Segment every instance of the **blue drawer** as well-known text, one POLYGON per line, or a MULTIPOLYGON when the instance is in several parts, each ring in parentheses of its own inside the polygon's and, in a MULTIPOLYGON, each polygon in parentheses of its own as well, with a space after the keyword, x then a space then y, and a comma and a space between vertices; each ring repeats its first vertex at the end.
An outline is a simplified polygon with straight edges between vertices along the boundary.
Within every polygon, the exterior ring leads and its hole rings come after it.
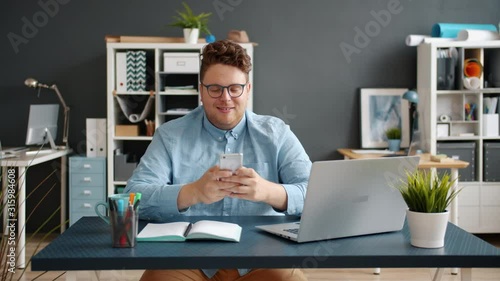
POLYGON ((71 157, 70 160, 70 170, 74 173, 101 173, 104 171, 105 167, 105 161, 102 160, 105 158, 97 158, 75 157, 71 157))
POLYGON ((100 157, 89 158, 80 156, 74 156, 69 158, 69 210, 70 226, 83 216, 96 216, 94 208, 98 202, 105 202, 106 196, 106 158, 100 157))
POLYGON ((97 200, 73 199, 70 208, 71 213, 79 212, 80 213, 85 213, 91 215, 96 215, 95 210, 95 206, 98 202, 102 202, 104 200, 97 200))
POLYGON ((72 186, 71 195, 71 199, 80 199, 87 200, 91 199, 96 200, 102 200, 104 197, 104 191, 102 187, 98 186, 72 186))
POLYGON ((104 176, 101 172, 101 174, 72 174, 71 177, 71 189, 75 186, 84 186, 82 187, 91 186, 98 186, 103 187, 105 181, 104 176))

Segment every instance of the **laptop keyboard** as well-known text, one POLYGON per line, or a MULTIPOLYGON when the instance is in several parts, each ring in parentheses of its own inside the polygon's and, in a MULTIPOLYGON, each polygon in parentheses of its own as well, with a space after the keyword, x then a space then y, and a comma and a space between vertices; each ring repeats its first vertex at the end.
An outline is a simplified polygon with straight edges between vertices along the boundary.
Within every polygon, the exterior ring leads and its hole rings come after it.
POLYGON ((299 229, 297 228, 293 228, 289 229, 284 229, 285 232, 288 232, 294 234, 298 234, 299 229))

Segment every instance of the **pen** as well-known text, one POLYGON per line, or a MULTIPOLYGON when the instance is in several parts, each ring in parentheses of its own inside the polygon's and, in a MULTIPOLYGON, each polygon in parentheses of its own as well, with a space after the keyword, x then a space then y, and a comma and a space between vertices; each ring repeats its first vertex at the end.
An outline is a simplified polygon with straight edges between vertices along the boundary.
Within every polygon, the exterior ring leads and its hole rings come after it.
POLYGON ((183 236, 186 237, 189 233, 191 229, 193 224, 191 223, 190 222, 186 229, 183 236))
POLYGON ((134 210, 137 210, 139 204, 142 197, 142 194, 140 193, 135 193, 135 196, 134 201, 135 201, 133 205, 134 210))
POLYGON ((142 194, 137 192, 136 194, 135 192, 134 205, 135 203, 135 202, 141 200, 142 196, 142 194))
POLYGON ((112 211, 117 211, 118 213, 118 209, 117 200, 110 199, 110 209, 114 210, 112 211))
POLYGON ((125 210, 125 200, 123 199, 118 199, 117 202, 117 226, 116 224, 118 234, 119 242, 120 245, 126 245, 127 239, 126 235, 123 235, 123 233, 122 229, 124 226, 125 222, 124 218, 125 210))
POLYGON ((123 199, 118 199, 116 203, 117 205, 117 209, 116 209, 118 213, 119 216, 123 216, 124 214, 125 208, 125 204, 123 199))
POLYGON ((136 210, 137 210, 137 208, 140 202, 140 200, 136 200, 133 206, 133 209, 136 210))
POLYGON ((132 205, 133 206, 135 202, 135 193, 130 193, 129 196, 129 205, 132 205))
POLYGON ((120 242, 123 246, 125 242, 123 238, 124 237, 126 237, 128 244, 130 247, 132 244, 132 239, 130 229, 132 224, 133 224, 132 220, 134 219, 134 212, 132 204, 131 206, 130 204, 127 208, 126 216, 125 216, 123 228, 123 231, 120 242))

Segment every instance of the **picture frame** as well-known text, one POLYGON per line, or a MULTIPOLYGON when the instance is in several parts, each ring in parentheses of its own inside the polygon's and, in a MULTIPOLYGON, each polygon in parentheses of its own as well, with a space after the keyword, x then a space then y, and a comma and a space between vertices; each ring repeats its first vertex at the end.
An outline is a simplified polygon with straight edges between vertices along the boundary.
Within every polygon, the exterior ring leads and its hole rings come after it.
POLYGON ((401 140, 401 147, 409 147, 410 133, 409 101, 402 99, 402 95, 409 89, 401 88, 362 88, 360 91, 361 96, 360 100, 361 120, 361 137, 362 141, 361 148, 388 148, 388 143, 385 134, 386 130, 393 127, 400 127, 402 131, 401 140))

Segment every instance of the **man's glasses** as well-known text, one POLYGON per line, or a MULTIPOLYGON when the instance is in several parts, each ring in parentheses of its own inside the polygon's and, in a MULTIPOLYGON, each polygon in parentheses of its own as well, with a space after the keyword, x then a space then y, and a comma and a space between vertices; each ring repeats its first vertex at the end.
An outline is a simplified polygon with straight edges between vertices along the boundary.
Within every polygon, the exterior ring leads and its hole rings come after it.
POLYGON ((228 92, 231 98, 235 98, 240 97, 243 93, 246 83, 244 84, 233 84, 226 86, 215 84, 206 85, 200 82, 202 86, 204 86, 207 90, 209 96, 213 98, 218 98, 222 96, 225 88, 228 92))

